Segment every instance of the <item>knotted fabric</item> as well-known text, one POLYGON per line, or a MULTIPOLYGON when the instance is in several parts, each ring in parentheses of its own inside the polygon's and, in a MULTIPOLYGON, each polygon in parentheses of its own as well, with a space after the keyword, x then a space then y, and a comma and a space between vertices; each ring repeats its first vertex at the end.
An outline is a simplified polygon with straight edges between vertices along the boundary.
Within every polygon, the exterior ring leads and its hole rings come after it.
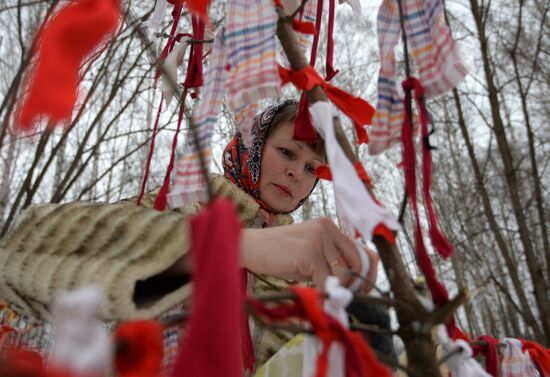
MULTIPOLYGON (((456 86, 465 76, 467 72, 460 59, 458 49, 446 24, 442 0, 401 0, 405 32, 410 48, 410 53, 418 70, 419 80, 425 89, 426 98, 442 94, 456 86)), ((400 127, 403 117, 403 109, 396 85, 395 49, 400 37, 400 20, 398 4, 397 0, 384 0, 380 6, 377 21, 378 42, 381 66, 378 81, 378 96, 377 109, 370 131, 369 154, 378 154, 399 141, 400 127)))
POLYGON ((175 365, 173 377, 185 376, 206 377, 216 376, 239 377, 243 376, 243 355, 241 346, 243 342, 240 336, 249 336, 241 327, 244 315, 241 273, 239 267, 239 246, 241 226, 232 203, 226 199, 216 199, 189 221, 191 240, 191 255, 194 268, 192 275, 194 287, 191 317, 175 365), (210 336, 205 334, 215 334, 210 336))
POLYGON ((115 364, 120 377, 161 377, 161 364, 163 356, 163 329, 159 322, 155 321, 140 320, 138 321, 131 321, 120 324, 115 331, 114 338, 117 344, 117 351, 115 359, 115 364))
POLYGON ((336 341, 343 346, 345 354, 345 376, 352 377, 391 377, 391 372, 377 360, 371 348, 364 340, 362 336, 347 329, 335 318, 325 313, 319 292, 314 289, 294 286, 290 288, 296 295, 296 302, 273 307, 268 307, 264 304, 249 298, 249 303, 252 307, 261 317, 278 322, 284 321, 294 318, 307 320, 311 325, 315 334, 322 343, 322 349, 316 361, 316 372, 315 377, 325 377, 328 367, 328 354, 330 347, 336 341))
POLYGON ((499 340, 489 336, 485 335, 478 337, 478 340, 483 341, 487 344, 486 345, 476 346, 473 347, 474 356, 481 352, 484 355, 485 359, 486 370, 491 376, 495 377, 499 377, 499 363, 498 352, 497 348, 499 343, 499 340))
POLYGON ((366 143, 368 140, 366 131, 364 126, 370 123, 375 110, 368 102, 330 84, 321 78, 314 68, 310 66, 305 67, 298 72, 279 66, 279 71, 284 85, 285 83, 292 82, 296 88, 307 91, 316 86, 321 86, 329 100, 347 116, 353 121, 359 143, 366 143))
POLYGON ((82 0, 71 2, 66 6, 47 24, 38 32, 32 48, 36 58, 35 65, 30 73, 28 89, 19 107, 15 125, 18 129, 27 130, 31 129, 39 117, 47 117, 51 125, 59 122, 69 120, 78 96, 78 88, 80 77, 80 70, 85 58, 100 46, 116 28, 120 17, 119 0, 82 0))

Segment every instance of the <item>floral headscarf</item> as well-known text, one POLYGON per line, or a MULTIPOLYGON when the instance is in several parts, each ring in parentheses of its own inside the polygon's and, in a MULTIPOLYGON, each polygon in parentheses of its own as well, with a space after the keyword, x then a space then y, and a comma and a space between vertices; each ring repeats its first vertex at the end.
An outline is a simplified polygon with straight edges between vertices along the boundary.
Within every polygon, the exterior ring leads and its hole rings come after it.
MULTIPOLYGON (((274 116, 282 109, 292 104, 298 104, 293 100, 286 100, 282 102, 268 107, 261 113, 254 117, 253 123, 251 131, 252 141, 250 148, 246 147, 242 139, 241 133, 237 132, 227 145, 223 153, 223 162, 224 176, 254 198, 260 205, 264 209, 270 211, 269 207, 262 202, 260 198, 260 190, 261 164, 263 151, 272 123, 274 116)), ((310 194, 301 200, 295 208, 287 213, 292 212, 301 206, 310 194)))

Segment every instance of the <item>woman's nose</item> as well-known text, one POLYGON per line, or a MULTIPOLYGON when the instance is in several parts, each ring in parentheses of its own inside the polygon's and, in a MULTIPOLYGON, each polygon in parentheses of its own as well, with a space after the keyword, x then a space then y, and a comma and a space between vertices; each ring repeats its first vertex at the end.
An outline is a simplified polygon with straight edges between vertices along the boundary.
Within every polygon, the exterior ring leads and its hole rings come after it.
POLYGON ((296 167, 289 167, 287 170, 287 176, 288 176, 295 179, 301 179, 302 176, 301 175, 299 172, 300 169, 296 167))

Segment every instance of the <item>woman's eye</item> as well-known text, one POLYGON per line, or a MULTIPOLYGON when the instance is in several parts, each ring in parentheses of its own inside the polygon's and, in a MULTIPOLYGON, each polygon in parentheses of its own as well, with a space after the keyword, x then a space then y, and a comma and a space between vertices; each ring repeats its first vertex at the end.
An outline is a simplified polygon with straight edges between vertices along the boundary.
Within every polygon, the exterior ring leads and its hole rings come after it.
POLYGON ((312 165, 308 165, 307 164, 306 169, 308 172, 309 173, 314 175, 315 173, 315 167, 312 165))
POLYGON ((285 156, 289 158, 293 157, 293 155, 292 151, 289 150, 285 148, 279 148, 279 151, 285 156))

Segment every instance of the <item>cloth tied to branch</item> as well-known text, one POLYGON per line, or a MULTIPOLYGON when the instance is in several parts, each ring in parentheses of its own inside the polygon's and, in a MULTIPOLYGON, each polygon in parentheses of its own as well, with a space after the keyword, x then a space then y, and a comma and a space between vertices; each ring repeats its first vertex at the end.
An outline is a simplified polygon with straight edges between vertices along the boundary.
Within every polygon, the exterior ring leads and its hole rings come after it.
POLYGON ((489 374, 494 377, 499 377, 498 368, 499 361, 498 354, 498 348, 499 340, 489 336, 486 335, 478 337, 478 340, 483 341, 487 344, 472 347, 474 356, 481 352, 485 356, 485 361, 486 369, 489 374))
POLYGON ((321 86, 326 95, 332 103, 353 121, 359 143, 366 143, 368 140, 366 131, 364 126, 370 123, 374 112, 373 107, 366 101, 332 85, 322 79, 312 66, 308 66, 297 72, 283 67, 279 65, 279 71, 283 85, 291 81, 297 89, 307 91, 316 86, 321 86))
POLYGON ((522 344, 522 350, 528 352, 532 359, 538 366, 544 377, 550 377, 550 349, 547 349, 538 344, 534 342, 522 339, 518 339, 522 344))
MULTIPOLYGON (((331 169, 337 210, 342 223, 348 234, 353 235, 358 231, 364 239, 372 240, 376 228, 381 224, 386 228, 396 231, 400 230, 400 226, 395 216, 387 209, 378 204, 362 182, 354 167, 345 155, 336 138, 333 121, 333 113, 329 103, 323 101, 316 103, 310 107, 310 114, 314 125, 325 141, 327 159, 331 169)), ((385 237, 390 232, 383 232, 379 235, 385 237)))
POLYGON ((33 43, 32 50, 36 57, 36 62, 29 75, 26 93, 16 108, 16 114, 15 127, 20 130, 30 130, 41 117, 47 118, 50 125, 69 120, 78 97, 78 89, 80 78, 80 70, 86 58, 102 44, 117 27, 120 17, 119 0, 81 0, 71 2, 61 10, 39 31, 33 43))
MULTIPOLYGON (((419 80, 425 89, 426 97, 433 97, 442 94, 456 86, 466 76, 467 71, 461 61, 457 47, 446 24, 442 0, 401 0, 405 33, 410 49, 410 54, 418 70, 419 80)), ((378 154, 400 141, 400 127, 402 123, 404 110, 396 84, 396 69, 395 50, 401 33, 399 9, 397 0, 384 0, 380 6, 377 21, 378 42, 381 65, 378 80, 378 99, 376 109, 369 135, 370 140, 368 149, 370 154, 378 154)))

